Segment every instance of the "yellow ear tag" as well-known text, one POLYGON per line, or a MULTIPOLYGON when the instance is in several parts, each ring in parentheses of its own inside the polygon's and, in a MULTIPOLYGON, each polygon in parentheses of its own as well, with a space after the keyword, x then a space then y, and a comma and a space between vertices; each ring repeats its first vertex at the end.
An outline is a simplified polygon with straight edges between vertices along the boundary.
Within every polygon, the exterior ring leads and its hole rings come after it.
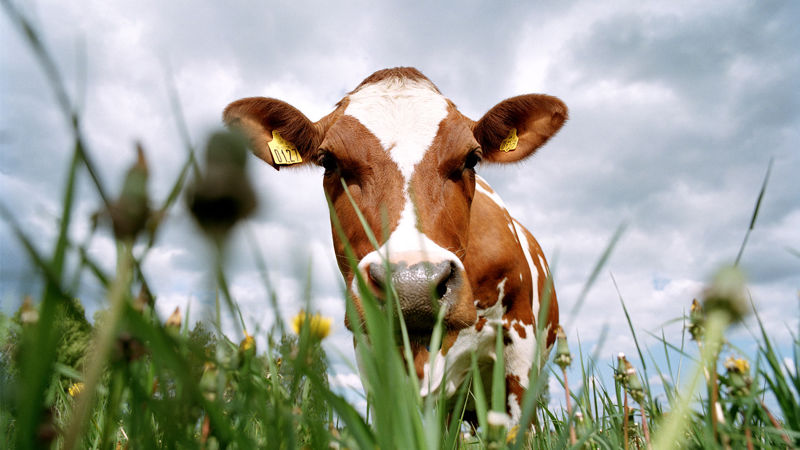
POLYGON ((277 130, 273 130, 272 134, 273 138, 268 144, 272 157, 274 163, 280 165, 289 165, 301 163, 302 159, 297 149, 293 144, 282 137, 277 130))
POLYGON ((516 128, 512 128, 510 131, 508 136, 501 142, 499 150, 505 152, 509 152, 515 150, 517 146, 519 140, 516 132, 516 128))

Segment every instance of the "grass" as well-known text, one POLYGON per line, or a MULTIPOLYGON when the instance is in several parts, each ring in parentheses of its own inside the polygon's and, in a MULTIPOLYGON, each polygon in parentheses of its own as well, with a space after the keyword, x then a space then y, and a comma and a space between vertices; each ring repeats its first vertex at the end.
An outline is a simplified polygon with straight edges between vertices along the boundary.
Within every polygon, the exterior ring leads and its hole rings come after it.
MULTIPOLYGON (((234 180, 243 180, 244 146, 224 134, 207 143, 209 153, 222 149, 223 160, 207 156, 202 168, 191 146, 177 98, 171 99, 188 156, 168 196, 155 208, 147 194, 148 172, 144 150, 129 171, 116 199, 107 194, 81 133, 80 121, 51 58, 33 26, 6 0, 2 0, 4 9, 30 43, 48 78, 73 135, 73 156, 68 166, 58 235, 49 253, 40 252, 9 210, 0 211, 40 274, 44 289, 37 302, 26 301, 14 317, 0 316, 0 439, 11 448, 332 448, 675 448, 776 448, 800 446, 800 383, 797 336, 793 336, 793 368, 784 365, 759 317, 758 351, 753 363, 733 358, 720 365, 719 356, 733 351, 723 339, 726 329, 750 309, 739 273, 731 268, 710 283, 703 304, 697 303, 684 321, 685 335, 678 344, 657 335, 667 367, 659 367, 649 349, 642 349, 621 294, 620 301, 639 355, 640 371, 623 356, 606 368, 596 354, 586 355, 579 344, 575 359, 564 335, 560 335, 556 353, 541 367, 533 367, 520 424, 509 428, 502 419, 506 411, 501 350, 490 380, 483 380, 475 357, 467 380, 453 398, 433 395, 422 399, 408 349, 398 351, 397 336, 408 345, 408 337, 391 283, 387 285, 385 304, 377 301, 359 277, 357 281, 363 301, 363 328, 353 327, 361 375, 367 387, 368 417, 363 417, 347 398, 328 386, 327 358, 319 343, 326 335, 324 319, 300 315, 295 330, 281 322, 276 293, 268 282, 266 262, 251 234, 258 269, 263 278, 277 323, 263 334, 268 346, 257 349, 230 291, 221 255, 229 230, 253 208, 250 187, 237 182, 220 192, 210 166, 234 180), (156 293, 152 292, 139 266, 156 243, 162 220, 183 194, 218 257, 208 263, 217 275, 218 292, 216 320, 193 327, 178 313, 164 322, 155 312, 156 293), (80 244, 69 240, 77 180, 87 174, 104 205, 117 239, 116 273, 105 273, 87 253, 93 234, 80 244), (105 309, 90 325, 75 295, 74 281, 82 273, 89 273, 106 290, 105 309), (567 410, 549 410, 546 388, 550 376, 565 387, 567 410), (233 318, 245 339, 236 343, 220 332, 223 315, 233 318), (474 408, 478 426, 472 430, 461 421, 468 404, 474 408), (664 397, 655 396, 648 383, 654 373, 664 382, 664 397), (567 380, 567 365, 579 362, 578 381, 567 380)), ((622 232, 622 226, 611 238, 575 304, 580 307, 622 232)), ((767 174, 737 261, 741 257, 766 187, 767 174)), ((441 346, 441 317, 431 340, 431 355, 441 346)), ((349 302, 345 302, 350 323, 362 322, 349 302)), ((336 216, 332 215, 335 230, 341 233, 336 216)), ((351 264, 357 262, 348 247, 351 264)))

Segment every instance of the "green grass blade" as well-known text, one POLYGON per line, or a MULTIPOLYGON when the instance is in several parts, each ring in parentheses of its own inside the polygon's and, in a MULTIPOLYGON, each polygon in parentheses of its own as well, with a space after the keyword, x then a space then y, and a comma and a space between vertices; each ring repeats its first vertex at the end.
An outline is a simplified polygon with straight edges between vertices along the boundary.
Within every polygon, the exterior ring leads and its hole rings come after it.
POLYGON ((751 232, 754 228, 761 204, 767 185, 770 175, 774 159, 770 158, 767 170, 752 214, 749 226, 746 233, 735 260, 734 266, 738 266, 751 232))
POLYGON ((190 165, 193 171, 193 176, 200 177, 200 169, 197 161, 196 152, 192 144, 190 135, 183 111, 179 96, 169 69, 170 65, 165 61, 164 67, 166 68, 165 72, 166 84, 173 114, 179 134, 188 153, 188 158, 187 165, 190 165))
POLYGON ((502 322, 498 322, 494 324, 496 336, 495 341, 495 359, 493 368, 492 379, 491 407, 493 411, 505 413, 507 409, 505 391, 505 375, 504 352, 503 338, 504 330, 502 322))
POLYGON ((74 136, 76 150, 88 171, 98 193, 107 209, 110 204, 109 198, 100 180, 94 165, 86 150, 85 143, 81 130, 78 117, 74 110, 61 76, 55 61, 46 48, 40 37, 39 33, 28 19, 8 0, 2 0, 2 4, 11 20, 19 29, 24 38, 29 44, 36 58, 39 62, 48 80, 48 83, 52 89, 62 113, 67 120, 74 136))
POLYGON ((460 425, 463 420, 469 389, 472 384, 472 375, 471 371, 466 377, 458 392, 453 408, 450 412, 451 416, 442 448, 447 449, 453 449, 457 448, 458 442, 460 435, 460 425))
POLYGON ((68 231, 71 220, 74 199, 76 175, 79 166, 80 156, 77 148, 74 153, 69 167, 62 205, 63 205, 60 225, 52 262, 55 274, 60 278, 63 274, 65 256, 68 245, 68 231))
POLYGON ((471 361, 472 377, 473 381, 472 386, 472 393, 474 398, 476 414, 477 415, 479 427, 483 430, 484 438, 485 440, 485 435, 488 430, 488 424, 487 420, 488 406, 484 390, 484 385, 477 362, 477 355, 473 352, 471 355, 471 361))
POLYGON ((589 291, 595 282, 600 272, 608 260, 613 250, 626 229, 626 224, 621 224, 615 231, 601 255, 579 294, 575 303, 571 309, 569 315, 571 318, 575 316, 582 306, 589 291))
POLYGON ((286 328, 278 301, 277 293, 275 291, 272 284, 269 279, 266 261, 251 227, 246 227, 247 238, 250 243, 249 247, 251 248, 256 265, 257 270, 264 286, 275 317, 275 321, 282 336, 286 334, 286 328))

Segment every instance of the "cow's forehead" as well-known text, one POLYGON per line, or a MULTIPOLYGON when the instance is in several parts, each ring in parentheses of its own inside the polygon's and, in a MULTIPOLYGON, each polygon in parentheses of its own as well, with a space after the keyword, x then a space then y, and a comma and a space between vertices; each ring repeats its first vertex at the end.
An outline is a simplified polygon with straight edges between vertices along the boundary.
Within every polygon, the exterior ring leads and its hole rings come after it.
POLYGON ((388 151, 391 157, 397 164, 406 181, 410 180, 412 172, 432 143, 438 131, 440 122, 448 115, 448 100, 440 94, 434 85, 426 79, 415 79, 390 77, 376 82, 364 85, 349 95, 347 104, 344 114, 354 117, 378 138, 384 150, 388 151))

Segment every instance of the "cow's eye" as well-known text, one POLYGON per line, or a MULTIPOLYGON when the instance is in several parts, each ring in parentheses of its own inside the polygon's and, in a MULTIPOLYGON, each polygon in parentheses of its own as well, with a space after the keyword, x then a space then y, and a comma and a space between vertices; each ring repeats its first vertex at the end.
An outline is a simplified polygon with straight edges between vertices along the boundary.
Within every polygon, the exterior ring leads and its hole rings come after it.
POLYGON ((338 163, 336 158, 330 152, 326 151, 322 151, 319 155, 317 159, 317 164, 325 169, 325 175, 328 175, 337 171, 338 169, 338 163))
POLYGON ((464 163, 464 168, 470 170, 474 169, 477 164, 481 161, 482 157, 481 149, 478 148, 470 152, 467 156, 464 163))

